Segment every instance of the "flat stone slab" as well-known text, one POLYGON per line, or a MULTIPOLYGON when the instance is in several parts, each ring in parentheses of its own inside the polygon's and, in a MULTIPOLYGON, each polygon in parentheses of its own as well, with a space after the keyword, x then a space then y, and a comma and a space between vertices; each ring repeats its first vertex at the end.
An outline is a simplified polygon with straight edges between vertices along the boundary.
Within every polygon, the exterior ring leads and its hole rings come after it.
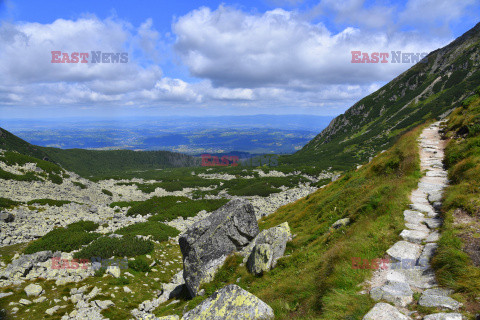
POLYGON ((387 254, 391 256, 394 259, 398 261, 407 260, 413 261, 418 259, 422 251, 423 247, 420 245, 405 241, 399 241, 394 244, 391 248, 387 250, 387 254))
POLYGON ((405 210, 404 213, 404 218, 407 223, 417 224, 421 224, 425 220, 425 216, 421 212, 410 210, 405 210))
POLYGON ((443 289, 430 289, 425 291, 424 291, 422 295, 419 300, 419 305, 426 307, 432 307, 447 308, 452 310, 456 310, 462 305, 459 302, 449 297, 448 295, 451 294, 451 291, 443 289))
POLYGON ((437 218, 426 218, 424 222, 430 229, 434 229, 439 228, 442 224, 442 220, 437 218))
POLYGON ((401 313, 398 309, 391 305, 387 303, 377 303, 363 318, 363 320, 411 320, 411 318, 401 313))
POLYGON ((423 320, 461 320, 463 319, 461 314, 459 313, 438 313, 434 314, 428 315, 423 318, 423 320))
POLYGON ((430 217, 430 214, 434 213, 434 210, 432 206, 428 204, 414 203, 412 204, 410 204, 410 208, 415 211, 423 212, 429 214, 430 217))
POLYGON ((404 275, 405 275, 408 284, 412 287, 423 289, 428 289, 436 286, 439 284, 436 282, 435 273, 430 269, 425 269, 421 267, 417 267, 415 268, 405 269, 405 268, 396 270, 404 275))
POLYGON ((415 230, 424 232, 429 233, 430 231, 430 229, 424 224, 417 224, 411 223, 407 223, 406 222, 405 227, 411 230, 415 230))
POLYGON ((393 303, 397 306, 405 307, 406 306, 413 301, 413 292, 410 287, 406 282, 389 281, 386 285, 372 289, 370 294, 373 300, 377 301, 381 300, 385 300, 393 303))
POLYGON ((440 233, 437 231, 432 232, 426 239, 426 242, 437 242, 440 238, 440 233))
POLYGON ((420 244, 428 237, 429 233, 427 232, 420 231, 416 230, 412 230, 404 229, 400 234, 400 235, 404 240, 415 243, 420 244))

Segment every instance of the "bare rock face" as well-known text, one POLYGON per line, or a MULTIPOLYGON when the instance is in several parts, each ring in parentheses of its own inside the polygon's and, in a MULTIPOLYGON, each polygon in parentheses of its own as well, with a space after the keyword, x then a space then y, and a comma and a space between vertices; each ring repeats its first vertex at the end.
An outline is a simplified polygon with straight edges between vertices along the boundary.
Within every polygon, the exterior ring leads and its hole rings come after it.
POLYGON ((231 284, 217 291, 210 297, 195 308, 185 314, 182 319, 185 320, 202 319, 219 320, 236 320, 240 319, 249 320, 265 320, 274 318, 274 313, 271 307, 257 297, 246 291, 236 285, 231 284))
POLYGON ((184 272, 184 276, 185 282, 191 296, 196 296, 200 285, 204 283, 212 280, 215 273, 223 264, 227 256, 234 252, 240 251, 252 241, 259 232, 258 225, 253 207, 247 200, 236 199, 231 201, 216 211, 206 218, 192 225, 179 239, 180 248, 183 256, 184 272))

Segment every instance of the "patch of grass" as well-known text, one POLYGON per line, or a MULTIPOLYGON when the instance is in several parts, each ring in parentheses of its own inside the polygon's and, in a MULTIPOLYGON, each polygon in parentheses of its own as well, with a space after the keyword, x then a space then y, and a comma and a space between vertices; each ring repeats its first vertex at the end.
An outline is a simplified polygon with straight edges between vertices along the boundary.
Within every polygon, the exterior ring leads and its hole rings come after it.
POLYGON ((33 199, 35 200, 28 201, 27 204, 29 205, 33 205, 35 204, 40 205, 44 205, 55 206, 60 207, 66 204, 72 203, 70 202, 72 201, 62 200, 44 199, 33 199))
POLYGON ((139 223, 127 226, 117 230, 115 233, 127 236, 128 235, 135 235, 152 236, 152 239, 159 241, 166 241, 170 237, 174 237, 178 235, 179 231, 174 228, 159 222, 151 221, 139 223))
POLYGON ((44 236, 28 245, 24 252, 27 254, 31 254, 36 252, 48 250, 55 251, 69 252, 76 250, 98 238, 100 235, 96 233, 87 232, 96 229, 98 225, 90 221, 82 221, 71 224, 64 228, 56 228, 44 235, 44 236))
POLYGON ((56 184, 60 184, 59 185, 63 183, 63 178, 59 175, 58 175, 51 173, 48 177, 50 181, 56 184))
POLYGON ((113 196, 113 193, 110 191, 106 189, 102 189, 101 191, 103 191, 101 192, 109 196, 113 196))
POLYGON ((463 301, 467 310, 473 314, 480 308, 480 303, 477 298, 480 294, 480 262, 471 251, 467 250, 467 245, 476 240, 472 238, 480 229, 480 171, 480 135, 478 131, 473 132, 468 129, 479 123, 480 115, 480 99, 477 95, 464 101, 463 106, 455 110, 450 116, 445 129, 446 136, 451 138, 445 150, 445 162, 448 167, 450 185, 445 191, 443 205, 444 222, 438 248, 431 265, 436 269, 437 280, 444 286, 454 289, 463 301))
POLYGON ((75 181, 71 182, 76 186, 81 188, 79 189, 86 189, 87 187, 86 185, 80 182, 75 181))
POLYGON ((80 250, 74 254, 74 258, 84 259, 94 257, 99 257, 107 259, 113 256, 122 257, 132 257, 149 253, 153 250, 154 246, 151 241, 140 239, 131 235, 120 238, 104 237, 99 238, 80 250))
POLYGON ((7 198, 0 197, 0 209, 7 209, 12 208, 20 204, 21 203, 7 198))
POLYGON ((134 270, 134 271, 143 272, 147 272, 151 271, 151 267, 150 269, 149 264, 145 258, 141 257, 137 257, 135 260, 129 261, 128 262, 128 267, 134 270))

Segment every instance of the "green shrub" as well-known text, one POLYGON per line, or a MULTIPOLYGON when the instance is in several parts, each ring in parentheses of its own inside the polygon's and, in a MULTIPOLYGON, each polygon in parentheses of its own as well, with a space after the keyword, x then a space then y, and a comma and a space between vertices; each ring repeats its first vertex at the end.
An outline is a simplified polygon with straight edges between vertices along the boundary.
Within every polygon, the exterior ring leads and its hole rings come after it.
POLYGON ((70 202, 72 201, 62 200, 44 199, 33 199, 35 200, 28 201, 27 204, 30 205, 36 204, 39 205, 44 205, 55 206, 60 207, 66 204, 72 203, 70 202))
POLYGON ((102 189, 102 193, 103 193, 109 196, 113 196, 113 193, 106 189, 102 189))
POLYGON ((87 187, 86 185, 80 182, 75 181, 71 182, 76 186, 80 187, 82 189, 86 189, 87 187))
POLYGON ((51 173, 49 175, 49 180, 54 183, 59 185, 63 183, 63 180, 61 176, 51 173))
POLYGON ((90 232, 95 230, 97 229, 99 225, 96 223, 92 221, 82 221, 84 220, 69 224, 67 227, 69 230, 82 231, 90 232))
POLYGON ((0 168, 0 179, 8 180, 25 181, 42 181, 42 179, 37 176, 32 172, 27 172, 27 173, 23 175, 19 175, 8 172, 0 168))
POLYGON ((167 209, 175 205, 180 202, 185 202, 192 201, 186 197, 167 196, 165 197, 152 197, 152 198, 132 206, 127 212, 127 216, 133 216, 138 214, 142 215, 158 213, 163 212, 167 209))
POLYGON ((128 261, 128 267, 136 271, 143 272, 149 272, 151 269, 148 262, 147 262, 145 258, 141 257, 139 257, 134 260, 130 261, 128 261))
POLYGON ((179 231, 174 228, 159 222, 151 221, 139 223, 127 226, 117 230, 115 233, 123 235, 131 235, 129 236, 140 235, 147 236, 151 235, 154 240, 159 241, 166 241, 170 237, 174 237, 178 235, 179 231))
POLYGON ((121 238, 105 237, 99 238, 87 246, 83 248, 78 252, 74 254, 74 258, 85 259, 85 258, 98 257, 107 259, 113 256, 124 257, 131 257, 150 253, 154 247, 153 242, 146 240, 140 239, 134 236, 125 236, 121 238))
POLYGON ((0 209, 5 209, 13 207, 21 203, 7 198, 0 197, 0 209))
POLYGON ((60 228, 54 229, 39 239, 28 245, 24 252, 24 253, 29 254, 46 250, 68 252, 76 250, 98 238, 100 235, 97 233, 89 233, 75 226, 74 227, 60 228))

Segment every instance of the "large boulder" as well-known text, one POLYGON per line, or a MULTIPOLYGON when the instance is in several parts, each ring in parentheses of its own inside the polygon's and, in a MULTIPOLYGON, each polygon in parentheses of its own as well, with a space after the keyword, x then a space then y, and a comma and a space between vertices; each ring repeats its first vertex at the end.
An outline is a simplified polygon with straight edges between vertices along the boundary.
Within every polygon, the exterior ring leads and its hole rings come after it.
POLYGON ((274 319, 274 314, 272 308, 255 296, 236 285, 231 284, 217 291, 211 296, 196 307, 184 315, 182 320, 196 320, 200 319, 219 320, 236 320, 240 319, 245 320, 259 320, 274 319))
POLYGON ((236 199, 231 201, 204 219, 195 223, 183 234, 179 237, 179 243, 183 258, 184 271, 183 275, 189 292, 192 297, 196 296, 198 289, 201 284, 212 280, 216 272, 223 264, 227 256, 234 252, 240 251, 252 241, 259 232, 258 224, 256 218, 253 206, 246 200, 236 199))
POLYGON ((278 259, 283 256, 286 248, 286 243, 292 239, 292 235, 288 223, 286 222, 274 227, 260 232, 256 238, 246 247, 241 252, 244 258, 244 263, 247 263, 247 267, 249 271, 255 274, 259 274, 275 267, 278 259), (270 251, 266 248, 270 246, 270 251), (264 271, 257 272, 262 269, 264 271))

